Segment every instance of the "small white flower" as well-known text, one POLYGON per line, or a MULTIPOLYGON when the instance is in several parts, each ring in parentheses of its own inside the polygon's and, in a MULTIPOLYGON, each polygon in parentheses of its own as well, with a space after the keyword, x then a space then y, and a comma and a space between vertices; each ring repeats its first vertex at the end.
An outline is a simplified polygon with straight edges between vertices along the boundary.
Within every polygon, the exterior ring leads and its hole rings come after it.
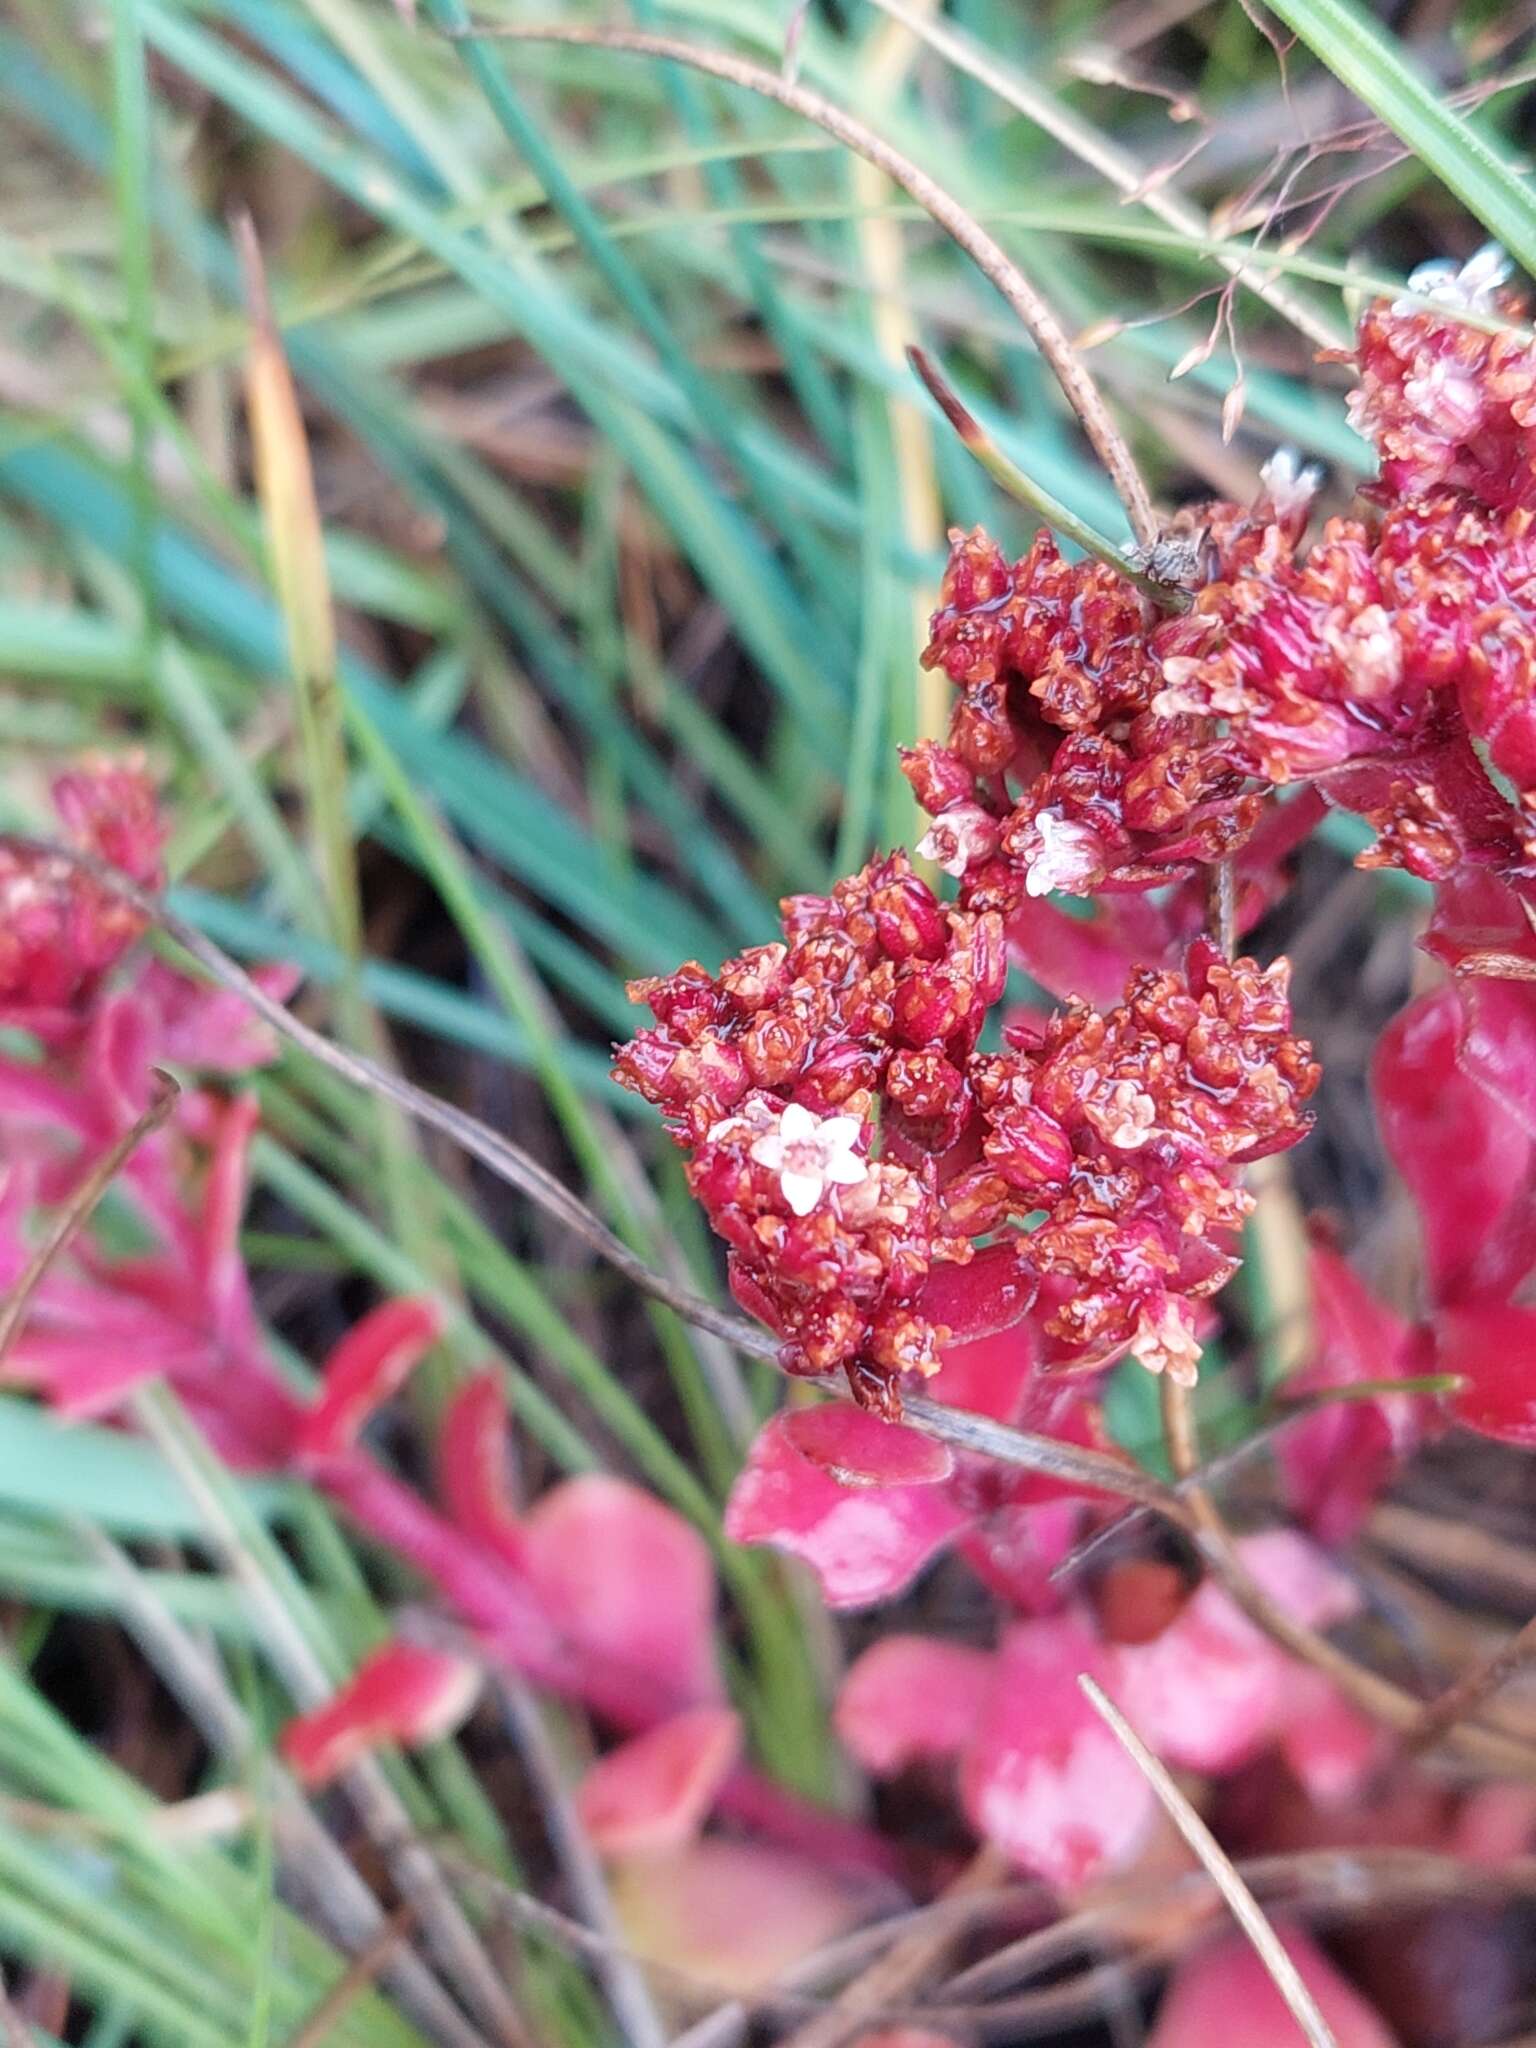
MULTIPOLYGON (((1465 264, 1457 265, 1453 259, 1438 259, 1419 265, 1408 277, 1409 292, 1434 304, 1480 313, 1490 311, 1494 294, 1507 282, 1513 266, 1500 245, 1490 242, 1477 251, 1465 264)), ((1423 309, 1411 297, 1394 301, 1393 313, 1406 315, 1423 309)))
POLYGON ((1030 897, 1043 897, 1058 889, 1073 891, 1090 881, 1101 868, 1104 850, 1103 843, 1091 827, 1067 819, 1056 809, 1044 809, 1033 820, 1040 840, 1040 851, 1028 860, 1024 885, 1030 897))
POLYGON ((1377 603, 1348 616, 1339 609, 1322 622, 1321 637, 1347 669, 1352 689, 1363 698, 1388 694, 1400 683, 1402 668, 1402 647, 1386 609, 1377 603))
POLYGON ((1476 379, 1461 365, 1440 360, 1433 363, 1425 374, 1404 380, 1404 394, 1417 411, 1424 415, 1444 438, 1456 441, 1470 435, 1480 422, 1483 411, 1483 398, 1476 379))
POLYGON ((868 1163, 854 1149, 863 1127, 859 1118, 843 1115, 820 1118, 802 1104, 788 1103, 774 1128, 758 1138, 750 1148, 750 1159, 779 1175, 781 1191, 795 1216, 808 1215, 818 1204, 828 1184, 851 1186, 864 1182, 869 1172, 868 1163))
POLYGON ((1155 1320, 1142 1309, 1131 1349, 1143 1366, 1154 1373, 1165 1373, 1176 1384, 1190 1388, 1196 1384, 1201 1351, 1184 1310, 1173 1298, 1166 1298, 1155 1320))
POLYGON ((1283 446, 1275 450, 1259 471, 1265 498, 1281 517, 1306 508, 1322 484, 1322 469, 1316 464, 1302 464, 1298 451, 1292 447, 1283 446))
POLYGON ((1155 1129, 1156 1106, 1152 1097, 1129 1080, 1122 1080, 1114 1085, 1110 1098, 1110 1113, 1115 1122, 1106 1134, 1109 1142, 1124 1149, 1137 1149, 1151 1138, 1155 1129))
POLYGON ((988 857, 996 849, 997 823, 976 803, 962 803, 953 806, 938 815, 915 848, 919 856, 934 862, 945 872, 959 879, 976 859, 988 857))

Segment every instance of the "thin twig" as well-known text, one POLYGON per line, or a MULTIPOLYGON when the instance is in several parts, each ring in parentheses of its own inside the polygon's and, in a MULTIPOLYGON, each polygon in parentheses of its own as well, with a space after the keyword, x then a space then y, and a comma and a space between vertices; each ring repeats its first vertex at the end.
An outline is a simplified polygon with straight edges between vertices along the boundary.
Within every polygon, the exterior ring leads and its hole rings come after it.
POLYGON ((1531 1618, 1493 1654, 1464 1673, 1443 1692, 1425 1705, 1416 1724, 1404 1730, 1404 1746, 1411 1755, 1438 1744, 1460 1723, 1475 1716, 1481 1706, 1536 1657, 1536 1617, 1531 1618))
MULTIPOLYGON (((479 1939, 428 1850, 411 1826, 408 1813, 377 1757, 362 1757, 346 1769, 342 1780, 367 1831, 384 1853, 400 1891, 416 1907, 423 1932, 464 2002, 493 2040, 528 2048, 528 2032, 479 1939)), ((280 1598, 204 1470, 192 1428, 167 1388, 143 1390, 134 1402, 137 1420, 161 1451, 202 1516, 210 1538, 250 1602, 266 1652, 294 1699, 310 1708, 329 1697, 334 1688, 311 1644, 280 1598)))
POLYGON ((1205 1868, 1254 1949, 1311 2048, 1338 2048, 1334 2037, 1295 1966, 1237 1870, 1166 1769, 1090 1675, 1080 1674, 1077 1682, 1097 1712, 1136 1763, 1181 1835, 1205 1868))
MULTIPOLYGON (((83 1548, 116 1580, 124 1623, 155 1671, 214 1754, 244 1764, 256 1737, 217 1660, 148 1588, 133 1561, 96 1526, 80 1522, 74 1531, 83 1548)), ((367 1949, 384 1925, 384 1913, 361 1876, 297 1791, 289 1775, 267 1755, 258 1762, 258 1790, 272 1798, 279 1866, 287 1895, 347 1954, 367 1949)), ((427 2037, 447 2048, 484 2048, 484 2037, 469 2023, 415 1950, 407 1945, 389 1961, 384 1978, 396 2002, 427 2037)))
POLYGON ((596 1964, 628 2048, 665 2048, 667 2034, 649 1989, 643 1966, 621 1945, 619 1924, 601 1864, 568 1791, 560 1763, 536 1702, 521 1681, 502 1675, 497 1684, 508 1731, 523 1760, 537 1792, 543 1828, 583 1920, 610 1944, 596 1964))
POLYGON ((414 1907, 407 1901, 395 1909, 366 1948, 353 1957, 340 1977, 323 1995, 290 2037, 286 2048, 318 2048, 363 1994, 369 1989, 407 1937, 414 1918, 414 1907))
POLYGON ((97 1161, 62 1206, 51 1228, 0 1305, 0 1365, 4 1360, 22 1324, 31 1301, 55 1260, 61 1255, 89 1217, 128 1158, 148 1136, 168 1119, 181 1091, 173 1077, 159 1068, 152 1070, 155 1089, 149 1106, 97 1161))
POLYGON ((772 100, 818 126, 877 168, 909 194, 975 263, 1019 317, 1051 367, 1123 503, 1137 541, 1150 546, 1158 537, 1158 522, 1133 456, 1095 383, 1054 311, 1009 255, 946 189, 894 146, 834 102, 778 73, 722 50, 644 31, 562 24, 495 23, 452 32, 460 39, 499 38, 597 48, 658 58, 694 68, 772 100))
POLYGON ((1011 460, 973 416, 928 352, 914 346, 907 349, 909 363, 969 454, 995 482, 1086 553, 1112 567, 1163 609, 1182 612, 1190 607, 1190 594, 1175 585, 1165 583, 1133 564, 1122 551, 1011 460))
MULTIPOLYGON (((1113 184, 1126 200, 1138 203, 1180 233, 1205 243, 1214 236, 1210 219, 1174 188, 1149 175, 1143 166, 1054 95, 1041 90, 1023 72, 1004 62, 951 21, 928 20, 899 0, 875 0, 875 4, 955 65, 979 81, 1113 184)), ((1257 275, 1241 253, 1217 257, 1229 274, 1256 294, 1318 346, 1334 348, 1349 338, 1280 279, 1257 275)))
MULTIPOLYGON (((844 2048, 850 2037, 866 2027, 871 2018, 907 2000, 941 1968, 962 1927, 942 1922, 920 1925, 891 1944, 865 1971, 847 1983, 828 2010, 784 2038, 779 2048, 844 2048)), ((1008 1864, 990 1844, 978 1851, 942 1896, 947 1900, 994 1891, 1008 1864)))

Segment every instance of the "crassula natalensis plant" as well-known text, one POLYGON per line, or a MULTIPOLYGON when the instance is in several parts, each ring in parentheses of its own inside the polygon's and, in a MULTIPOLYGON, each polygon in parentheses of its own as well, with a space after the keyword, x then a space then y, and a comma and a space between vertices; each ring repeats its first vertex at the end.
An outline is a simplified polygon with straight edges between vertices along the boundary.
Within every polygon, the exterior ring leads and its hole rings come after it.
MULTIPOLYGON (((786 1409, 761 1429, 730 1495, 727 1533, 802 1558, 838 1610, 889 1601, 943 1552, 963 1561, 997 1601, 990 1641, 887 1633, 857 1656, 839 1688, 836 1731, 873 1778, 911 1772, 948 1787, 973 1835, 1069 1894, 1140 1855, 1156 1833, 1156 1801, 1075 1682, 1091 1672, 1167 1761, 1208 1781, 1286 1787, 1266 1806, 1348 1839, 1350 1801, 1395 1769, 1379 1729, 1325 1669, 1300 1664, 1213 1578, 1163 1552, 1123 1552, 1081 1579, 1051 1569, 1105 1514, 1105 1495, 902 1427, 910 1395, 1109 1456, 1099 1403, 1106 1368, 1125 1357, 1188 1387, 1252 1205, 1243 1168, 1304 1138, 1319 1069, 1292 1025, 1284 960, 1263 967, 1231 945, 1284 893, 1286 859, 1331 804, 1360 813, 1375 832, 1363 865, 1402 867, 1436 889, 1426 948, 1451 971, 1385 1033, 1373 1079, 1383 1138, 1419 1211, 1426 1279, 1407 1316, 1376 1300, 1329 1244, 1313 1250, 1313 1352, 1292 1393, 1438 1370, 1460 1376, 1445 1407, 1401 1393, 1318 1407, 1279 1441, 1290 1522, 1237 1540, 1235 1569, 1291 1634, 1348 1621, 1361 1594, 1333 1558, 1403 1454, 1448 1416, 1509 1441, 1536 1445, 1536 588, 1536 347, 1518 332, 1502 266, 1486 253, 1364 313, 1350 411, 1381 459, 1353 514, 1315 525, 1316 477, 1283 454, 1266 465, 1256 502, 1186 507, 1169 530, 1191 572, 1168 600, 1105 560, 1067 562, 1046 533, 1012 564, 982 532, 955 534, 924 660, 955 688, 949 732, 903 757, 928 829, 820 895, 787 900, 780 933, 711 972, 693 963, 633 987, 655 1020, 617 1052, 617 1078, 660 1110, 726 1258, 731 1290, 795 1376, 844 1378, 854 1400, 786 1409), (1046 1014, 1007 1001, 1014 964, 1057 1001, 1046 1014)), ((384 1303, 335 1347, 307 1401, 270 1358, 237 1244, 254 1105, 235 1083, 273 1054, 232 1001, 128 951, 143 921, 88 873, 15 848, 0 857, 0 1016, 47 1048, 46 1063, 0 1052, 0 1266, 10 1281, 27 1269, 35 1225, 146 1112, 157 1059, 204 1073, 123 1168, 157 1248, 128 1258, 81 1234, 38 1281, 3 1368, 69 1414, 116 1418, 145 1377, 163 1374, 230 1465, 300 1477, 433 1589, 457 1637, 389 1642, 283 1738, 294 1771, 321 1786, 379 1740, 426 1741, 469 1712, 486 1662, 590 1711, 610 1741, 577 1796, 636 1940, 745 1984, 944 1863, 786 1795, 751 1767, 715 1643, 715 1564, 697 1531, 630 1481, 588 1474, 518 1501, 506 1470, 507 1414, 493 1377, 469 1378, 442 1416, 435 1471, 413 1486, 371 1449, 368 1427, 439 1333, 432 1302, 384 1303)), ((155 889, 163 834, 141 770, 93 764, 58 785, 60 822, 78 844, 155 889)), ((1157 2039, 1171 2048, 1245 1961, 1219 1953, 1182 1969, 1157 2039)), ((1300 1935, 1288 1939, 1349 2039, 1388 2039, 1300 1935)), ((1421 1833, 1450 1844, 1463 1822, 1461 1789, 1445 1787, 1421 1833)))

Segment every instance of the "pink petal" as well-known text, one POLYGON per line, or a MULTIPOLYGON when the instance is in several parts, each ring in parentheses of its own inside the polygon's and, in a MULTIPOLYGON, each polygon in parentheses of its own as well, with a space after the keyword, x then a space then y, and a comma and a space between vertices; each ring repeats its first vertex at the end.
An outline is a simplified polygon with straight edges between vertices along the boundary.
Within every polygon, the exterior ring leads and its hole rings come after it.
POLYGON ((613 1900, 627 1944, 645 1960, 669 1967, 723 1992, 750 1992, 777 1981, 794 1963, 850 1927, 868 1911, 869 1893, 832 1878, 817 1862, 752 1843, 707 1838, 675 1851, 616 1863, 609 1875, 613 1900))
POLYGON ((369 1656, 346 1685, 324 1704, 288 1723, 280 1735, 280 1751, 304 1783, 317 1786, 331 1780, 363 1754, 388 1741, 418 1746, 443 1737, 459 1725, 471 1709, 479 1684, 479 1672, 465 1660, 404 1642, 393 1642, 369 1656))
POLYGON ((1532 1168, 1532 1137, 1497 1097, 1463 1070, 1468 1020, 1461 992, 1447 986, 1417 999, 1393 1020, 1381 1037, 1373 1060, 1372 1085, 1382 1137, 1417 1206, 1425 1246, 1431 1299, 1445 1302, 1507 1293, 1535 1254, 1527 1190, 1532 1168), (1516 1242, 1505 1241, 1512 1225, 1516 1242))
POLYGON ((910 1428, 888 1422, 848 1401, 832 1401, 784 1411, 784 1434, 800 1454, 844 1486, 932 1485, 948 1478, 954 1469, 954 1456, 947 1446, 910 1428))
POLYGON ((1075 1682, 1080 1672, 1104 1677, 1107 1665, 1101 1646, 1080 1617, 1069 1614, 1016 1627, 1005 1636, 995 1685, 962 1768, 962 1795, 975 1829, 1022 1867, 1065 1889, 1078 1888, 1101 1871, 1124 1867, 1136 1854, 1154 1821, 1156 1800, 1140 1771, 1075 1682))
POLYGON ((726 1505, 725 1531, 732 1540, 743 1544, 767 1543, 805 1561, 818 1576, 825 1599, 834 1609, 866 1606, 890 1598, 910 1584, 922 1567, 965 1525, 967 1517, 949 1501, 943 1489, 929 1485, 854 1489, 842 1486, 797 1450, 780 1415, 760 1430, 726 1505))
POLYGON ((659 1692, 676 1708, 719 1700, 722 1690, 713 1641, 714 1571, 708 1550, 700 1534, 678 1514, 629 1481, 593 1473, 566 1480, 541 1498, 524 1521, 527 1572, 541 1606, 558 1622, 569 1645, 584 1658, 605 1664, 610 1682, 619 1688, 632 1681, 639 1695, 648 1699, 659 1692))
MULTIPOLYGON (((1275 1449, 1291 1510, 1326 1544, 1341 1545, 1355 1532, 1399 1462, 1417 1443, 1431 1414, 1428 1402, 1397 1394, 1366 1401, 1339 1401, 1284 1429, 1275 1449)), ((1285 1386, 1289 1398, 1404 1374, 1410 1330, 1404 1320, 1375 1298, 1336 1252, 1316 1244, 1308 1255, 1315 1345, 1309 1364, 1285 1386)))
POLYGON ((1457 1421, 1482 1434, 1519 1446, 1536 1446, 1536 1308, 1490 1305, 1445 1308, 1433 1321, 1436 1368, 1463 1376, 1465 1385, 1448 1399, 1457 1421))
POLYGON ((651 1853, 679 1847, 696 1836, 740 1750, 742 1733, 739 1717, 727 1708, 701 1707, 679 1714, 612 1750, 589 1770, 576 1797, 579 1814, 595 1848, 605 1856, 651 1853))
MULTIPOLYGON (((1296 2048, 1302 2038, 1296 2022, 1255 1950, 1240 1934, 1225 1934, 1178 1965, 1161 2003, 1147 2048, 1260 2048, 1296 2048)), ((1382 2020, 1303 1931, 1293 1928, 1279 1928, 1281 1940, 1318 2007, 1339 2048, 1396 2048, 1395 2038, 1382 2020)))
POLYGON ((456 1392, 444 1415, 439 1436, 437 1456, 440 1489, 451 1521, 472 1541, 496 1553, 518 1568, 525 1563, 526 1546, 508 1486, 508 1411, 499 1380, 493 1372, 478 1374, 456 1392))
POLYGON ((836 1707, 834 1726, 856 1761, 876 1776, 890 1776, 920 1759, 944 1760, 959 1754, 969 1740, 996 1682, 996 1658, 980 1650, 910 1634, 884 1637, 856 1659, 844 1679, 836 1707))
POLYGON ((307 1415, 300 1446, 302 1456, 318 1460, 350 1448, 376 1409, 392 1398, 442 1331, 441 1311, 429 1298, 415 1297, 389 1302, 370 1312, 333 1348, 324 1366, 320 1396, 307 1415))

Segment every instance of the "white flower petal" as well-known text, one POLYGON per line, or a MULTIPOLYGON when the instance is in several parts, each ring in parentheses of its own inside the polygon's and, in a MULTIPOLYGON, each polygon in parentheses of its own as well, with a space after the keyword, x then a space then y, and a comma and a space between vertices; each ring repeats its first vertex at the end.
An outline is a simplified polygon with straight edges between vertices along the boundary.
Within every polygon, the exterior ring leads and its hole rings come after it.
POLYGON ((802 1104, 792 1102, 783 1109, 779 1124, 780 1133, 786 1145, 798 1144, 813 1139, 819 1128, 819 1120, 812 1111, 802 1104))
POLYGON ((784 1162, 784 1141, 777 1131, 760 1136, 750 1148, 749 1156, 754 1162, 774 1171, 780 1170, 784 1162))
POLYGON ((868 1165, 863 1159, 853 1153, 840 1153, 829 1160, 823 1169, 824 1179, 842 1185, 858 1185, 868 1177, 868 1165))
POLYGON ((805 1216, 817 1206, 824 1190, 825 1183, 822 1175, 786 1170, 780 1176, 781 1191, 792 1212, 797 1216, 805 1216))
POLYGON ((833 1115, 823 1121, 820 1128, 820 1141, 833 1150, 845 1150, 856 1144, 862 1129, 861 1119, 847 1115, 833 1115))

